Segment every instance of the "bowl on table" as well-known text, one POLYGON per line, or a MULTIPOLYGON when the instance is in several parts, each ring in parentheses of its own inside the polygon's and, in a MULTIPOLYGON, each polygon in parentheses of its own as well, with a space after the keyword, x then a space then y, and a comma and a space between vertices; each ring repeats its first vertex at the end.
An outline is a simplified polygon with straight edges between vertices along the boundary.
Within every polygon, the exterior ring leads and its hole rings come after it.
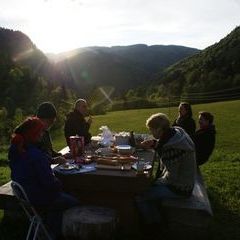
POLYGON ((97 148, 100 143, 102 139, 102 137, 100 136, 92 136, 91 139, 91 143, 92 147, 97 148))
POLYGON ((99 148, 95 151, 97 154, 104 155, 112 155, 113 153, 113 149, 109 147, 102 147, 104 148, 99 148))
POLYGON ((128 155, 133 154, 135 150, 134 147, 129 146, 131 145, 117 145, 116 147, 117 151, 119 154, 128 155))

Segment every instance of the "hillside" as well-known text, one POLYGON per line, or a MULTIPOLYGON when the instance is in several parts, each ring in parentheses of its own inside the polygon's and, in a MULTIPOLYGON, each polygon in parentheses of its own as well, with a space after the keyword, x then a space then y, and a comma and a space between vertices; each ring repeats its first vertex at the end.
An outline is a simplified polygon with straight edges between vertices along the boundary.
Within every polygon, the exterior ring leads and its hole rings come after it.
MULTIPOLYGON (((191 93, 202 93, 210 91, 214 91, 240 87, 240 27, 236 27, 231 33, 217 43, 209 47, 195 55, 181 61, 169 67, 164 73, 160 72, 158 75, 157 81, 162 87, 164 91, 171 95, 177 95, 191 93)), ((231 94, 235 94, 237 92, 232 90, 231 94)))
POLYGON ((62 84, 58 81, 60 78, 60 73, 56 72, 53 65, 49 62, 47 58, 34 44, 29 37, 19 31, 15 31, 8 29, 0 28, 0 87, 1 91, 0 98, 0 117, 1 121, 0 126, 0 135, 11 125, 7 118, 13 118, 16 113, 17 115, 33 113, 40 101, 53 100, 57 105, 61 100, 66 99, 67 91, 62 84))
POLYGON ((46 68, 49 63, 47 58, 34 44, 28 36, 19 31, 15 31, 8 29, 0 28, 0 48, 1 64, 8 63, 13 65, 16 64, 22 65, 26 65, 30 67, 37 73, 42 73, 46 72, 46 68))
POLYGON ((230 98, 239 98, 240 80, 240 27, 238 27, 217 43, 201 51, 188 47, 168 45, 169 46, 157 45, 149 46, 142 44, 127 46, 101 47, 91 47, 81 48, 55 55, 46 55, 39 50, 26 35, 18 31, 0 28, 0 86, 3 90, 0 99, 0 107, 5 106, 12 115, 16 108, 28 109, 44 99, 53 99, 59 102, 61 98, 54 95, 62 96, 72 92, 76 95, 97 101, 95 93, 99 87, 107 87, 114 97, 121 97, 126 100, 136 97, 145 98, 151 101, 160 102, 166 96, 185 96, 185 100, 192 102, 192 93, 199 93, 198 102, 210 101, 215 100, 216 96, 204 96, 205 92, 218 92, 222 100, 230 98), (225 94, 225 89, 233 89, 225 94))
MULTIPOLYGON (((6 90, 0 98, 0 105, 10 107, 16 103, 19 107, 23 107, 24 101, 21 95, 15 99, 14 94, 15 91, 11 85, 11 70, 15 70, 15 77, 18 71, 17 75, 28 76, 27 78, 36 78, 46 82, 43 84, 59 86, 70 89, 80 96, 88 98, 95 89, 103 86, 111 87, 114 96, 120 96, 127 90, 141 86, 146 86, 150 84, 154 78, 155 74, 181 59, 188 57, 199 52, 199 50, 181 46, 175 46, 171 45, 167 46, 157 45, 149 46, 142 44, 127 46, 103 47, 93 47, 81 48, 55 55, 46 55, 38 49, 28 36, 21 32, 3 28, 0 28, 0 64, 1 68, 0 77, 0 87, 6 90), (13 103, 5 102, 8 97, 13 99, 13 103), (18 67, 18 70, 14 68, 18 67)), ((24 88, 23 93, 30 89, 34 90, 33 81, 22 80, 21 85, 25 82, 25 86, 20 86, 20 89, 24 88)), ((40 80, 34 80, 35 83, 40 80)))
POLYGON ((165 46, 159 45, 149 46, 142 44, 136 44, 138 45, 126 46, 104 47, 94 47, 82 48, 69 52, 64 53, 54 56, 51 55, 51 59, 54 59, 56 63, 56 68, 61 70, 64 74, 68 86, 78 89, 84 95, 84 91, 88 90, 94 86, 109 86, 114 87, 116 95, 131 88, 135 88, 141 85, 149 85, 157 72, 161 71, 165 68, 178 61, 199 52, 199 50, 181 46, 165 46))

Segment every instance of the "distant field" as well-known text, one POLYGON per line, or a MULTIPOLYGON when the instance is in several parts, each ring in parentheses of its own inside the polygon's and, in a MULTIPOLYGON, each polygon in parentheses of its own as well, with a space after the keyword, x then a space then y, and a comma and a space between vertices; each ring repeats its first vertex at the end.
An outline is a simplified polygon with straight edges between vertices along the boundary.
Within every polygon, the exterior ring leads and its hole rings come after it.
MULTIPOLYGON (((240 106, 240 101, 219 102, 207 104, 193 105, 193 116, 197 122, 198 111, 209 111, 213 113, 215 117, 215 121, 217 132, 217 141, 215 150, 209 162, 201 167, 214 213, 214 218, 209 231, 210 235, 210 239, 218 240, 239 239, 240 233, 240 190, 239 186, 240 180, 240 155, 239 151, 240 141, 240 116, 239 112, 240 106)), ((176 107, 172 108, 148 109, 122 111, 106 113, 106 115, 94 116, 93 124, 91 129, 92 135, 99 133, 99 127, 106 124, 112 131, 127 131, 131 130, 142 133, 147 132, 145 125, 146 120, 152 113, 162 112, 168 114, 172 122, 176 118, 178 113, 176 107)), ((6 166, 6 148, 2 148, 0 156, 0 183, 2 184, 9 180, 9 171, 6 166)), ((65 146, 65 141, 63 135, 63 131, 59 131, 52 134, 54 146, 58 151, 65 146)))
MULTIPOLYGON (((230 101, 228 102, 222 102, 206 104, 193 105, 193 115, 195 120, 197 121, 199 111, 209 111, 214 113, 217 132, 217 144, 216 149, 225 151, 230 152, 239 152, 239 143, 238 139, 240 139, 240 116, 239 112, 240 106, 240 101, 230 101)), ((107 115, 94 116, 91 131, 93 135, 99 133, 99 127, 103 125, 107 125, 111 130, 116 131, 126 131, 133 130, 136 132, 146 132, 148 131, 145 126, 145 122, 148 117, 153 113, 162 112, 168 115, 172 121, 177 117, 178 111, 176 107, 171 108, 163 108, 132 110, 112 112, 105 114, 107 115)), ((63 132, 58 132, 55 137, 54 142, 56 148, 61 149, 65 145, 65 141, 63 137, 63 132)))

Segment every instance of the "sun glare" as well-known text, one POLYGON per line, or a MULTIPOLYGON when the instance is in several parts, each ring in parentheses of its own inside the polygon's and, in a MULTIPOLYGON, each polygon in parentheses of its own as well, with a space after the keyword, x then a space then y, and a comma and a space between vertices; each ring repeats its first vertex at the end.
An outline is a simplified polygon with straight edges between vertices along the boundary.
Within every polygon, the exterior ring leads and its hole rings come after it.
POLYGON ((38 13, 33 13, 31 17, 31 23, 29 31, 32 40, 36 43, 38 48, 45 52, 52 52, 56 53, 71 50, 80 47, 84 46, 88 46, 88 39, 90 40, 95 38, 98 27, 98 19, 104 20, 97 9, 91 8, 87 6, 82 5, 77 1, 61 1, 51 0, 53 1, 42 2, 42 4, 38 6, 38 13))

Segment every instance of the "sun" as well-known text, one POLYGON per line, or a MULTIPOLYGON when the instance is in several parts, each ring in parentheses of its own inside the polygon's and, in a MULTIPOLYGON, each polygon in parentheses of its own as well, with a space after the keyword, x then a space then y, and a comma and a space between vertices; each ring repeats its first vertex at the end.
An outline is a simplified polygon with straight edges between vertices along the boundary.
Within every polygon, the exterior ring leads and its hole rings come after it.
POLYGON ((80 5, 79 5, 77 1, 56 1, 52 0, 45 3, 43 2, 37 7, 39 8, 37 13, 32 14, 28 32, 29 32, 29 36, 37 46, 40 49, 45 52, 57 53, 74 49, 85 45, 85 46, 89 45, 88 43, 88 39, 94 39, 95 35, 97 31, 96 23, 97 19, 101 19, 98 12, 93 9, 89 9, 80 5))

